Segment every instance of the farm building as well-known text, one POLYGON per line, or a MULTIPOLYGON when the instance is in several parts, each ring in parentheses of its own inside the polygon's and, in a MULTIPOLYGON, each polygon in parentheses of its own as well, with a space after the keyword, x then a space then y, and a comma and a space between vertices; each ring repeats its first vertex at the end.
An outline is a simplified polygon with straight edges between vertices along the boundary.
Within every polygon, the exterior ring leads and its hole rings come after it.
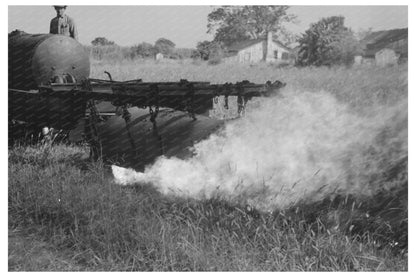
POLYGON ((360 41, 363 50, 363 54, 355 57, 355 64, 375 64, 380 66, 393 65, 403 61, 406 61, 408 57, 408 28, 398 29, 384 31, 372 32, 360 41))
POLYGON ((164 59, 164 55, 161 53, 157 53, 155 57, 155 59, 159 61, 159 60, 163 60, 164 59))
POLYGON ((290 62, 291 53, 291 49, 282 43, 277 40, 273 39, 271 31, 269 32, 266 38, 261 38, 253 40, 244 41, 230 46, 225 54, 224 61, 227 62, 252 63, 257 63, 261 61, 264 61, 272 63, 286 62, 290 62))

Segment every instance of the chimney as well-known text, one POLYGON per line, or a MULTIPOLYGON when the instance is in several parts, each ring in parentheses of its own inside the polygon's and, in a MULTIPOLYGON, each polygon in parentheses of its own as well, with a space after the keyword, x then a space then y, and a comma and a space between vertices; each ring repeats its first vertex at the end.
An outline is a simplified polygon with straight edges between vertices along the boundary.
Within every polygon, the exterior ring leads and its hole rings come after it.
POLYGON ((273 34, 270 30, 267 34, 266 51, 266 62, 269 62, 274 60, 273 50, 273 34))

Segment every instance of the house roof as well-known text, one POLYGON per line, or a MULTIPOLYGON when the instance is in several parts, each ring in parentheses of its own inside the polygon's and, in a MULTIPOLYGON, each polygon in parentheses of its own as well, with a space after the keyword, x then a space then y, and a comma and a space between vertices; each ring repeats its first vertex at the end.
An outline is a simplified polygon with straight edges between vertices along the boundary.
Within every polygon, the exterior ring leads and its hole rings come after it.
POLYGON ((402 29, 397 29, 373 32, 368 35, 360 42, 364 49, 364 56, 373 56, 382 49, 387 48, 394 50, 398 54, 408 54, 408 41, 407 43, 408 35, 408 28, 404 28, 402 29))
POLYGON ((259 39, 249 40, 238 42, 233 44, 228 47, 228 51, 238 51, 261 42, 265 40, 266 39, 261 38, 257 38, 259 39))

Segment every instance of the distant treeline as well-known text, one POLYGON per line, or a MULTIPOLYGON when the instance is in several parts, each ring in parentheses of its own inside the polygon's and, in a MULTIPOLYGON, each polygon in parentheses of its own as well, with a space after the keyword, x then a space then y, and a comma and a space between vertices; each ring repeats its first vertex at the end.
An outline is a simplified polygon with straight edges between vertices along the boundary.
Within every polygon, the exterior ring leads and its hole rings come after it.
MULTIPOLYGON (((144 52, 136 46, 130 47, 121 46, 117 45, 99 45, 95 46, 85 46, 86 51, 89 53, 91 58, 95 60, 102 61, 100 60, 115 61, 129 60, 140 59, 155 59, 158 52, 144 52)), ((164 56, 164 58, 173 59, 188 59, 194 57, 194 49, 184 48, 176 48, 169 54, 164 56)))
POLYGON ((91 46, 85 46, 87 51, 90 53, 90 57, 95 60, 107 60, 114 61, 140 59, 156 59, 157 56, 169 59, 188 59, 192 57, 196 57, 196 49, 184 48, 176 48, 174 43, 168 39, 164 38, 158 39, 154 44, 143 42, 134 46, 126 47, 117 45, 116 43, 103 37, 97 37, 91 42, 91 46))

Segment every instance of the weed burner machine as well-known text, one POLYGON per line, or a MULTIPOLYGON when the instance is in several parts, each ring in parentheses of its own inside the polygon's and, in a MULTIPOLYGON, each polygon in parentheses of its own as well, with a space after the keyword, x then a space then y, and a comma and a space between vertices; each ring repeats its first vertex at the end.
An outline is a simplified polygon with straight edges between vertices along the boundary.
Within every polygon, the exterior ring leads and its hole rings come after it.
POLYGON ((245 81, 236 83, 214 84, 207 82, 191 82, 183 79, 178 82, 145 82, 141 80, 117 81, 113 80, 110 73, 106 72, 110 79, 106 80, 89 78, 90 70, 89 57, 82 45, 70 37, 47 34, 29 34, 19 31, 15 31, 9 34, 9 136, 13 136, 10 126, 16 122, 25 123, 38 130, 46 126, 69 131, 69 138, 76 139, 77 130, 81 130, 92 149, 95 157, 101 156, 105 160, 132 167, 138 170, 143 170, 145 165, 151 163, 160 155, 182 157, 189 155, 189 147, 213 133, 223 125, 224 121, 208 117, 208 111, 212 108, 214 99, 219 96, 224 96, 226 105, 228 96, 237 96, 239 113, 243 110, 248 100, 253 97, 269 96, 285 85, 279 81, 262 84, 255 84, 245 81), (111 103, 110 109, 104 108, 106 103, 111 103))

